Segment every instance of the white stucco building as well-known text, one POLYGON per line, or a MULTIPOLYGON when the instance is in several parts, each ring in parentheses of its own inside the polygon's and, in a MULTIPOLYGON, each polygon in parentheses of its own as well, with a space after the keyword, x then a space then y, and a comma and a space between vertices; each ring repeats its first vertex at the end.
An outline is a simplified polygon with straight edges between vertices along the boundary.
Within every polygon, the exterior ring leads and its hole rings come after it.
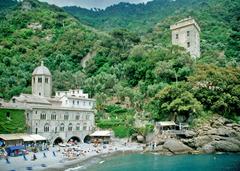
POLYGON ((195 58, 200 57, 200 28, 196 21, 193 18, 189 17, 190 18, 186 18, 170 26, 170 28, 172 32, 172 43, 173 45, 177 45, 183 47, 189 52, 191 56, 195 58))
POLYGON ((52 76, 48 68, 43 65, 43 63, 33 71, 32 76, 32 94, 22 94, 17 97, 13 97, 11 101, 17 106, 26 106, 26 117, 28 128, 28 133, 35 134, 39 134, 47 138, 51 143, 66 142, 71 139, 76 140, 82 142, 92 133, 95 126, 94 113, 95 100, 88 97, 88 94, 83 93, 83 90, 79 89, 66 91, 57 91, 55 96, 52 98, 52 76))

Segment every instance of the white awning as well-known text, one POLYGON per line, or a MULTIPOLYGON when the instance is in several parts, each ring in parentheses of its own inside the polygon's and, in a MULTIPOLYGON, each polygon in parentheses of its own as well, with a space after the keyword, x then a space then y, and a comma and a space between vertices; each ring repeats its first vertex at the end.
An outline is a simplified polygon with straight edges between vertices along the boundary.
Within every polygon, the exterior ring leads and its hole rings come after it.
POLYGON ((20 137, 16 134, 0 134, 0 138, 6 141, 9 140, 22 140, 24 139, 20 137))
POLYGON ((157 125, 160 126, 176 126, 175 122, 173 121, 160 121, 162 122, 157 122, 157 125))
POLYGON ((18 136, 22 138, 24 142, 34 141, 36 140, 29 135, 25 134, 21 135, 18 136))
POLYGON ((46 140, 46 138, 37 134, 0 134, 0 138, 6 141, 9 140, 23 140, 24 142, 37 141, 42 141, 46 140))
POLYGON ((91 136, 96 137, 100 136, 98 137, 103 137, 107 136, 110 137, 111 135, 111 131, 95 131, 95 132, 90 135, 91 136))
POLYGON ((31 134, 30 137, 32 137, 32 138, 36 140, 34 141, 42 141, 46 140, 46 138, 37 134, 31 134))

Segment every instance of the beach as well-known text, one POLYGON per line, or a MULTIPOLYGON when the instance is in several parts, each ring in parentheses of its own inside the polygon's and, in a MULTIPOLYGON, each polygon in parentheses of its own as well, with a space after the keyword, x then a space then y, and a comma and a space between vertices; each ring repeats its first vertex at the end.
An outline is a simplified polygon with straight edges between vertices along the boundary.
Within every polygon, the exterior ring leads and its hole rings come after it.
POLYGON ((122 141, 116 142, 109 144, 99 144, 97 147, 93 144, 89 144, 81 143, 73 146, 67 147, 60 147, 58 146, 52 147, 47 151, 43 151, 35 153, 30 152, 28 155, 26 155, 27 160, 25 160, 23 156, 13 157, 9 157, 10 164, 8 164, 5 159, 0 160, 0 170, 3 171, 13 170, 17 171, 36 170, 45 170, 49 171, 58 170, 66 170, 71 171, 69 168, 78 166, 88 160, 95 157, 102 156, 106 156, 118 153, 125 152, 138 152, 143 151, 143 145, 136 143, 126 143, 122 141), (37 159, 35 160, 31 160, 34 153, 37 159), (45 157, 44 155, 45 152, 45 157))

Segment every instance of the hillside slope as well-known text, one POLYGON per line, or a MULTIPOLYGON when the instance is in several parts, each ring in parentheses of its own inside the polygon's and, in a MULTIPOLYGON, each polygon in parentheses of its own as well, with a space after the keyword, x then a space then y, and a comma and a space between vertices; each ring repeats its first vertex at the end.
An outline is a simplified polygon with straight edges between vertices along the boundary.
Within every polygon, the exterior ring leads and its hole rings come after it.
POLYGON ((28 0, 18 4, 19 5, 5 14, 0 21, 0 55, 0 95, 4 98, 9 98, 21 92, 30 92, 31 77, 31 73, 36 66, 39 65, 41 60, 45 61, 45 66, 49 67, 52 72, 55 84, 53 85, 58 89, 64 89, 67 87, 75 86, 68 82, 68 77, 73 75, 77 71, 81 69, 80 63, 82 58, 94 47, 95 42, 98 38, 96 33, 81 24, 74 18, 66 13, 61 9, 55 6, 51 6, 45 3, 41 3, 35 0, 28 0))

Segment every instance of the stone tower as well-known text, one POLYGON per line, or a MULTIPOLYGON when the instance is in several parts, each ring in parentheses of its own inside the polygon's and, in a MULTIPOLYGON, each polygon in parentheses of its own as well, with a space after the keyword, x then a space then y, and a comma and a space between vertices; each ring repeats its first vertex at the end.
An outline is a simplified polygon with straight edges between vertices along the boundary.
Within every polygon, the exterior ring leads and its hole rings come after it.
POLYGON ((182 20, 181 20, 173 25, 170 26, 170 28, 172 32, 172 43, 173 45, 177 45, 183 47, 189 52, 192 57, 197 58, 195 57, 200 57, 200 38, 199 34, 200 32, 200 28, 196 22, 193 18, 189 17, 182 20))
POLYGON ((47 97, 51 97, 52 93, 52 76, 48 68, 44 66, 43 61, 42 61, 40 66, 37 67, 32 74, 32 94, 38 96, 47 97))

